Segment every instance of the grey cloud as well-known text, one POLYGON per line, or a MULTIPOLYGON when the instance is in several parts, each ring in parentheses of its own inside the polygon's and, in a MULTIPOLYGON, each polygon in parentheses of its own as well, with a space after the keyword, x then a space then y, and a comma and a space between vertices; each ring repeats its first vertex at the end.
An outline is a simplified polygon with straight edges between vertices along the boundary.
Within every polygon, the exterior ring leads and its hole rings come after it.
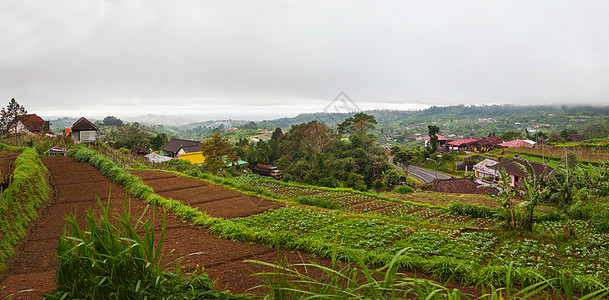
POLYGON ((43 2, 3 1, 0 7, 0 47, 0 95, 7 100, 14 97, 33 109, 61 112, 61 107, 85 111, 120 112, 149 109, 179 113, 178 105, 205 112, 216 110, 219 118, 240 109, 280 110, 289 113, 322 110, 342 89, 355 99, 385 107, 393 102, 398 108, 406 104, 509 103, 517 104, 582 102, 602 104, 609 103, 609 22, 603 14, 609 10, 609 1, 338 1, 328 3, 320 1, 285 2, 279 1, 65 1, 43 2))

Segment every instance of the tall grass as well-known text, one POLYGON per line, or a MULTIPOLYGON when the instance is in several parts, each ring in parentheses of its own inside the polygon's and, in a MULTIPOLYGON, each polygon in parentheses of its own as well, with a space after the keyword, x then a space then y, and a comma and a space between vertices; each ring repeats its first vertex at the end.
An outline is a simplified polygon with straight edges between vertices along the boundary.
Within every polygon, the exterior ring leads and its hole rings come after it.
POLYGON ((499 211, 495 208, 488 207, 459 202, 451 202, 447 209, 449 211, 456 214, 467 216, 475 218, 496 218, 500 216, 499 211))
POLYGON ((212 284, 206 274, 197 272, 187 275, 180 272, 178 265, 172 273, 162 262, 163 254, 162 248, 165 227, 164 222, 159 236, 155 231, 154 224, 155 215, 154 208, 150 214, 145 212, 138 218, 131 217, 128 198, 126 198, 123 213, 113 222, 109 215, 109 208, 98 201, 97 210, 88 210, 86 217, 86 225, 83 230, 76 221, 76 216, 67 217, 64 235, 60 238, 57 254, 60 262, 56 275, 57 290, 46 295, 46 299, 244 299, 248 297, 214 291, 212 284), (143 231, 143 237, 137 234, 143 231))
POLYGON ((303 263, 290 265, 285 261, 278 264, 273 264, 255 260, 247 261, 271 269, 271 271, 261 271, 255 275, 262 277, 265 287, 271 291, 274 299, 417 299, 442 300, 477 299, 488 300, 503 299, 507 300, 518 299, 605 299, 609 294, 609 288, 603 287, 587 294, 576 295, 572 287, 573 283, 562 277, 547 279, 538 274, 529 274, 543 279, 516 286, 517 281, 522 282, 521 275, 513 265, 503 266, 501 271, 493 276, 503 285, 487 284, 482 285, 480 295, 467 294, 457 289, 447 288, 444 284, 430 280, 409 277, 398 271, 398 260, 408 248, 403 249, 391 258, 389 262, 379 269, 371 269, 364 262, 362 258, 353 251, 349 252, 350 261, 355 263, 347 263, 338 268, 336 262, 336 244, 332 256, 332 264, 328 267, 314 263, 303 263), (547 291, 566 291, 562 296, 547 291), (321 275, 310 276, 309 274, 321 274, 321 275))
POLYGON ((49 190, 45 179, 48 171, 40 160, 36 151, 30 148, 17 148, 0 144, 0 148, 10 150, 21 149, 22 153, 18 156, 14 162, 15 169, 13 173, 12 179, 7 189, 0 193, 0 271, 5 269, 6 260, 14 254, 14 247, 21 238, 26 235, 26 230, 29 225, 38 215, 38 208, 49 199, 49 190))

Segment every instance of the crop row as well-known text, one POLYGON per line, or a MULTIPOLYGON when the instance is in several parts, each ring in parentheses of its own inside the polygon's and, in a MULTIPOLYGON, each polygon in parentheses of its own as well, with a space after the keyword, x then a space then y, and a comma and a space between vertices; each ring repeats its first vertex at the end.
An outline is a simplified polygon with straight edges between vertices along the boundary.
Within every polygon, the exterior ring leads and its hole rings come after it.
MULTIPOLYGON (((346 191, 331 191, 319 189, 288 186, 265 180, 258 177, 251 176, 246 179, 236 179, 239 183, 265 188, 277 195, 281 198, 290 201, 296 201, 297 197, 310 196, 317 197, 336 204, 340 210, 353 213, 366 214, 409 220, 419 220, 434 223, 456 225, 468 225, 476 220, 473 219, 449 213, 442 209, 415 205, 398 201, 391 201, 380 199, 374 197, 346 191)), ((495 223, 486 225, 492 226, 495 223)))

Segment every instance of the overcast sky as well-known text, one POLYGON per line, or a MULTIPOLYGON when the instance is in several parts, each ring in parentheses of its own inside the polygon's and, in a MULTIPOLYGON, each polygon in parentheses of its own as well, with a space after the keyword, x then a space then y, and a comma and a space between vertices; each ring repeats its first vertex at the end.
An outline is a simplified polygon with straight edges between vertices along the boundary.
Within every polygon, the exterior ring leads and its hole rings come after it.
POLYGON ((108 115, 123 117, 147 114, 187 115, 210 119, 238 118, 264 119, 323 111, 342 90, 362 109, 387 108, 397 109, 422 108, 432 105, 505 103, 514 104, 609 104, 609 1, 514 0, 448 1, 163 1, 84 1, 49 1, 1 0, 0 8, 0 106, 14 98, 31 112, 44 116, 77 116, 98 117, 108 115))

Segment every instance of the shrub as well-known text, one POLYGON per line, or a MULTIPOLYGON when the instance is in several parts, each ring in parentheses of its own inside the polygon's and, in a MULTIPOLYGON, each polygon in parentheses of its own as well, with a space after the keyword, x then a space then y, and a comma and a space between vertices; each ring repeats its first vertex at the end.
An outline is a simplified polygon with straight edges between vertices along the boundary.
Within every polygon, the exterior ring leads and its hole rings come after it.
POLYGON ((603 216, 599 214, 594 214, 594 215, 589 221, 590 225, 600 234, 609 233, 609 218, 603 216))
POLYGON ((385 188, 385 184, 379 179, 376 179, 373 183, 373 188, 377 193, 381 191, 385 188))
POLYGON ((320 184, 325 187, 334 188, 340 187, 341 185, 340 181, 334 177, 332 176, 328 177, 325 177, 321 179, 320 180, 320 184))
POLYGON ((405 194, 414 192, 414 190, 412 187, 405 185, 400 185, 402 186, 397 186, 393 191, 399 194, 405 194))

